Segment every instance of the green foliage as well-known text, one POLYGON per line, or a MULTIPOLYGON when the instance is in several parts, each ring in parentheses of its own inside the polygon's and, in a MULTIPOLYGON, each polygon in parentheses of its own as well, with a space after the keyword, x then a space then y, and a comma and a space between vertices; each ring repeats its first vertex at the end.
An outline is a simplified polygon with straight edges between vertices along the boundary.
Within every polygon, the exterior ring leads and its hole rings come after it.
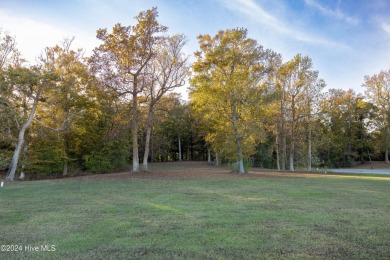
POLYGON ((115 170, 122 169, 126 166, 127 162, 127 154, 125 150, 120 147, 113 145, 111 147, 107 147, 102 149, 98 151, 94 151, 90 154, 83 156, 84 164, 88 172, 99 173, 107 173, 115 170))
MULTIPOLYGON (((178 141, 180 137, 183 159, 202 160, 207 158, 207 148, 218 154, 223 162, 245 161, 245 170, 248 165, 270 168, 286 164, 290 158, 300 167, 312 165, 316 166, 339 167, 351 166, 356 160, 365 161, 387 157, 390 144, 390 99, 390 71, 382 71, 376 75, 364 77, 365 97, 350 90, 330 90, 323 95, 324 81, 319 78, 319 72, 313 70, 313 63, 310 57, 299 54, 289 61, 283 63, 281 55, 270 50, 266 50, 253 39, 249 38, 247 30, 242 28, 219 31, 215 36, 205 35, 198 36, 200 50, 196 54, 191 81, 190 104, 181 101, 178 93, 167 93, 177 87, 184 86, 188 68, 187 59, 181 51, 187 40, 183 35, 166 36, 167 28, 159 23, 157 8, 139 13, 134 26, 115 25, 111 32, 101 28, 97 32, 97 38, 103 41, 94 51, 92 57, 85 59, 83 50, 71 50, 72 39, 66 39, 62 44, 47 48, 40 60, 40 66, 25 67, 16 48, 15 37, 0 33, 0 171, 8 168, 19 131, 32 109, 34 98, 41 93, 33 122, 25 135, 26 142, 18 169, 40 177, 60 175, 68 164, 74 171, 83 170, 98 173, 105 173, 123 168, 133 158, 137 161, 138 148, 145 150, 146 142, 138 142, 138 138, 145 137, 146 127, 151 128, 150 157, 152 161, 170 161, 178 159, 178 141), (135 143, 133 153, 129 152, 131 142, 135 143)), ((231 163, 231 167, 235 171, 235 163, 231 163)))
POLYGON ((97 173, 106 173, 111 171, 114 170, 114 166, 111 161, 112 157, 110 153, 108 152, 100 151, 96 151, 89 155, 85 155, 84 158, 86 170, 90 172, 97 173))
POLYGON ((276 168, 276 164, 273 152, 274 152, 274 145, 271 138, 267 139, 267 142, 261 143, 258 145, 255 153, 252 158, 253 158, 253 166, 258 167, 271 169, 272 168, 276 168))
POLYGON ((9 138, 7 138, 5 134, 0 132, 0 170, 4 170, 8 168, 11 162, 12 157, 14 148, 12 144, 12 140, 9 138))
POLYGON ((55 175, 62 173, 64 161, 63 160, 61 150, 57 147, 56 140, 44 139, 40 139, 42 140, 37 140, 32 143, 24 157, 22 159, 21 163, 26 165, 25 172, 33 175, 38 178, 41 178, 46 176, 55 175))
POLYGON ((220 31, 213 37, 206 35, 198 36, 200 48, 196 55, 197 59, 193 66, 195 74, 191 81, 191 99, 194 110, 198 115, 204 117, 205 124, 209 126, 206 141, 212 144, 213 150, 218 151, 223 157, 233 160, 241 160, 248 155, 253 154, 256 143, 261 139, 263 128, 260 120, 261 112, 260 103, 262 106, 265 92, 261 83, 264 77, 264 50, 256 41, 247 37, 247 31, 243 29, 234 29, 232 30, 220 31))
POLYGON ((320 160, 324 162, 327 167, 350 167, 355 160, 363 161, 369 159, 368 155, 373 149, 371 140, 372 136, 368 128, 372 127, 371 122, 373 114, 373 108, 371 104, 364 101, 362 96, 351 90, 330 89, 328 93, 328 97, 322 101, 322 132, 321 145, 318 145, 318 155, 320 160))
POLYGON ((12 156, 12 152, 8 151, 6 151, 0 150, 0 170, 4 170, 8 168, 11 162, 12 156))

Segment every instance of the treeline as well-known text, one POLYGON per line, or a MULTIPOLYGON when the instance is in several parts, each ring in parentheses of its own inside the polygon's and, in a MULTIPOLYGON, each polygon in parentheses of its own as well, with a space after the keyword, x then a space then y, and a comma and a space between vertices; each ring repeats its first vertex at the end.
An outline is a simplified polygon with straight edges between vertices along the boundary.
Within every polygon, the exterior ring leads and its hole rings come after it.
POLYGON ((357 160, 364 162, 375 159, 388 161, 390 106, 390 70, 381 72, 377 75, 365 77, 363 84, 366 90, 365 96, 351 90, 331 89, 324 93, 325 81, 320 79, 318 71, 314 70, 312 61, 309 57, 298 54, 290 61, 283 61, 281 55, 271 50, 266 50, 253 39, 248 38, 246 29, 220 31, 216 36, 204 35, 198 36, 200 49, 196 54, 197 60, 193 65, 193 74, 191 80, 191 101, 197 118, 202 118, 206 133, 205 139, 212 148, 216 157, 220 156, 237 162, 236 170, 244 174, 246 162, 259 166, 294 171, 296 167, 305 168, 310 171, 314 167, 347 167, 357 160))
POLYGON ((198 36, 200 49, 196 54, 197 61, 191 65, 183 50, 186 43, 185 35, 168 35, 168 28, 159 24, 157 8, 139 13, 133 26, 115 25, 111 31, 99 29, 96 37, 102 41, 90 57, 84 57, 84 50, 72 50, 72 38, 56 46, 46 48, 34 66, 27 66, 17 48, 15 38, 5 33, 0 34, 0 170, 7 170, 7 179, 24 178, 25 173, 31 178, 74 175, 84 172, 103 173, 127 168, 130 163, 134 172, 148 169, 148 162, 183 160, 214 160, 216 164, 228 163, 242 174, 248 165, 294 171, 296 167, 333 167, 350 166, 355 160, 366 161, 377 159, 388 160, 390 108, 390 70, 364 79, 365 96, 350 90, 331 89, 324 93, 325 82, 319 78, 310 58, 299 54, 289 61, 283 61, 281 55, 271 50, 265 50, 255 40, 248 38, 246 29, 221 30, 216 36, 202 35, 198 36), (173 90, 184 85, 190 79, 190 102, 184 102, 173 90))
POLYGON ((375 159, 388 161, 390 110, 390 71, 382 71, 377 75, 365 77, 363 85, 366 89, 365 97, 351 90, 331 89, 324 93, 325 81, 319 78, 319 74, 313 67, 312 61, 309 57, 298 54, 290 61, 283 61, 281 55, 271 50, 266 50, 254 40, 249 38, 245 29, 220 31, 216 36, 204 35, 199 36, 200 51, 196 53, 197 60, 193 66, 194 73, 191 79, 191 100, 197 117, 204 118, 203 125, 207 130, 206 140, 212 148, 215 155, 237 161, 236 168, 239 173, 245 173, 245 160, 258 166, 294 171, 297 166, 311 171, 313 167, 347 167, 357 160, 364 162, 375 159))

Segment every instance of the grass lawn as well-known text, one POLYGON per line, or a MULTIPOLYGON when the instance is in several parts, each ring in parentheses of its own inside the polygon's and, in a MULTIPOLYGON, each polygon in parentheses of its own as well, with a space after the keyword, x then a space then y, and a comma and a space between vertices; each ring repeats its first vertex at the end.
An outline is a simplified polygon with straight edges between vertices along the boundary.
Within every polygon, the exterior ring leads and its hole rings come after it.
MULTIPOLYGON (((0 191, 0 245, 14 245, 0 250, 0 259, 181 259, 252 259, 287 258, 386 259, 390 259, 390 177, 347 176, 314 174, 252 174, 241 176, 230 173, 226 169, 194 164, 191 169, 192 178, 158 178, 160 172, 171 171, 169 167, 154 165, 150 175, 157 178, 84 178, 8 183, 0 191), (19 252, 5 252, 5 250, 19 249, 19 252), (39 252, 33 251, 36 246, 39 252)), ((189 175, 186 167, 179 167, 174 176, 180 175, 180 171, 189 175)))

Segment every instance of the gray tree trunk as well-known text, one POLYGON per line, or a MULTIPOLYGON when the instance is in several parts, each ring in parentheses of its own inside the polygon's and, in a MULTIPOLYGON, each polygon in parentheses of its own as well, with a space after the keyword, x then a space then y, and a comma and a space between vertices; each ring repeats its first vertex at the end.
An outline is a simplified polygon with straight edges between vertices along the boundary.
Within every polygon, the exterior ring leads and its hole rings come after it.
POLYGON ((24 180, 25 179, 25 175, 24 171, 26 164, 27 153, 28 147, 28 143, 25 142, 23 150, 23 158, 22 162, 21 171, 19 177, 20 180, 24 180))
POLYGON ((152 129, 153 117, 153 110, 149 110, 148 116, 147 127, 145 143, 145 148, 143 160, 143 170, 147 171, 148 169, 148 162, 150 146, 150 142, 152 129))
POLYGON ((208 152, 207 156, 208 154, 208 163, 211 164, 211 152, 209 147, 207 152, 208 152))
POLYGON ((308 102, 308 157, 307 166, 307 170, 310 171, 312 170, 312 134, 311 117, 311 111, 310 102, 308 102))
POLYGON ((291 107, 292 111, 291 126, 291 136, 290 155, 290 171, 295 171, 294 164, 295 146, 295 119, 296 121, 295 114, 295 101, 293 97, 291 107))
POLYGON ((309 125, 308 141, 308 161, 307 170, 310 171, 312 170, 312 131, 310 126, 309 125))
POLYGON ((182 157, 181 144, 181 139, 179 135, 178 139, 178 143, 179 157, 179 161, 182 161, 182 157))
POLYGON ((153 126, 151 130, 150 144, 151 150, 150 148, 151 158, 151 162, 155 162, 154 146, 154 135, 153 126))
POLYGON ((279 172, 281 170, 280 161, 280 141, 279 134, 280 134, 277 128, 276 135, 275 147, 276 153, 276 158, 277 168, 279 172))
POLYGON ((286 170, 287 153, 287 146, 285 130, 284 131, 284 126, 282 126, 282 132, 281 130, 282 140, 282 148, 281 155, 282 153, 281 162, 281 168, 282 170, 286 170))
POLYGON ((27 120, 21 127, 19 131, 18 137, 18 141, 15 149, 14 152, 9 171, 8 172, 6 179, 10 181, 14 181, 16 171, 21 151, 23 147, 25 140, 25 133, 28 128, 32 122, 34 118, 35 114, 38 104, 43 85, 40 85, 35 97, 33 105, 31 109, 30 114, 27 120))
POLYGON ((147 171, 148 169, 148 162, 150 142, 151 132, 151 127, 148 126, 147 128, 145 144, 145 148, 143 160, 143 170, 147 171))
POLYGON ((286 138, 285 123, 285 116, 286 112, 285 105, 285 92, 283 88, 280 104, 280 129, 281 149, 281 170, 286 170, 287 152, 286 138))
POLYGON ((216 166, 219 166, 220 164, 219 160, 219 156, 217 152, 215 154, 215 162, 216 166))
POLYGON ((295 171, 294 164, 294 156, 295 148, 295 144, 292 140, 291 144, 290 155, 290 171, 295 171))
POLYGON ((133 138, 133 148, 133 172, 139 172, 139 160, 138 141, 138 119, 137 114, 138 110, 137 91, 136 86, 133 93, 133 99, 132 114, 133 138))
POLYGON ((236 108, 233 103, 232 108, 232 121, 235 135, 237 151, 238 159, 238 172, 241 174, 245 173, 245 171, 243 161, 243 154, 242 150, 240 137, 238 129, 237 114, 236 108))
POLYGON ((64 163, 63 167, 63 171, 62 175, 65 176, 69 175, 68 174, 68 160, 65 160, 64 163))
POLYGON ((385 132, 384 130, 385 136, 385 161, 386 163, 390 163, 389 158, 389 131, 387 126, 385 132))

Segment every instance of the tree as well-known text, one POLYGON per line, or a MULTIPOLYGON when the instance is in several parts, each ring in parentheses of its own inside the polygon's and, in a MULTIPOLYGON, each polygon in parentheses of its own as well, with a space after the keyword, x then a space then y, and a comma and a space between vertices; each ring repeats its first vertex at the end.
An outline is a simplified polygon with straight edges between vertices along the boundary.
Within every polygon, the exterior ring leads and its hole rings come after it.
POLYGON ((193 66, 195 74, 191 81, 191 91, 190 95, 195 109, 202 111, 206 118, 213 121, 214 134, 208 136, 208 140, 216 147, 228 149, 224 154, 237 161, 239 173, 244 173, 244 155, 252 154, 257 140, 256 135, 262 134, 254 119, 257 113, 253 114, 253 108, 258 106, 261 99, 262 89, 259 84, 263 76, 263 68, 262 59, 264 54, 262 47, 258 45, 256 41, 247 37, 247 31, 243 29, 234 29, 219 32, 215 37, 204 35, 198 36, 200 47, 200 51, 196 53, 197 59, 193 66))
POLYGON ((306 124, 307 148, 307 170, 310 171, 312 170, 312 146, 313 140, 312 138, 313 134, 313 130, 315 122, 315 118, 314 116, 318 115, 319 111, 319 103, 321 96, 321 91, 325 88, 326 84, 324 80, 318 77, 318 71, 314 71, 310 70, 307 75, 305 82, 304 89, 305 100, 304 109, 304 115, 306 120, 306 124))
POLYGON ((183 86, 189 69, 187 63, 188 58, 184 56, 182 50, 186 42, 186 39, 184 35, 175 35, 173 36, 164 38, 164 39, 158 47, 156 53, 151 62, 146 69, 149 73, 149 81, 145 88, 145 94, 148 100, 148 109, 146 129, 145 145, 143 161, 143 169, 147 171, 150 146, 150 139, 153 125, 156 106, 167 92, 171 91, 178 87, 183 86))
POLYGON ((382 71, 378 74, 371 76, 365 76, 363 85, 366 89, 365 93, 367 99, 375 105, 378 111, 376 122, 377 127, 381 133, 383 138, 383 146, 385 153, 385 159, 386 163, 390 163, 389 159, 390 135, 390 70, 382 71))
POLYGON ((59 148, 63 162, 63 176, 68 175, 68 163, 73 159, 69 157, 71 147, 70 138, 73 131, 72 129, 76 118, 88 105, 87 89, 89 82, 89 75, 87 70, 87 66, 83 63, 83 49, 75 50, 70 49, 74 38, 71 39, 65 39, 62 44, 50 48, 46 48, 46 57, 43 57, 41 61, 54 72, 59 77, 55 88, 50 89, 45 95, 46 101, 39 111, 40 115, 39 120, 35 117, 35 121, 46 128, 58 132, 58 137, 61 143, 59 148))
POLYGON ((7 169, 9 165, 12 151, 12 145, 14 141, 14 131, 17 127, 15 124, 17 116, 17 112, 12 103, 13 94, 12 87, 8 83, 6 72, 9 67, 21 65, 22 61, 20 55, 17 49, 15 38, 6 33, 3 33, 0 28, 0 121, 2 122, 0 125, 0 169, 7 169))
POLYGON ((280 122, 282 137, 282 169, 284 166, 284 161, 286 158, 285 123, 288 123, 290 142, 290 150, 289 154, 290 168, 291 172, 295 170, 295 155, 297 151, 297 140, 299 123, 305 118, 307 122, 308 158, 308 170, 311 170, 311 158, 312 154, 311 147, 311 131, 311 119, 313 112, 313 102, 317 99, 320 92, 325 85, 324 81, 318 78, 318 72, 312 70, 312 60, 307 56, 302 57, 299 53, 291 60, 286 63, 280 68, 278 76, 280 93, 280 122))
POLYGON ((99 47, 94 49, 94 53, 90 61, 92 69, 96 76, 102 80, 106 86, 116 91, 119 96, 126 96, 130 95, 132 99, 132 132, 133 154, 133 172, 139 172, 138 133, 138 96, 143 90, 148 82, 148 76, 146 73, 146 69, 156 54, 156 48, 160 43, 162 39, 160 34, 167 31, 167 27, 160 25, 157 20, 158 15, 157 8, 151 8, 153 9, 142 12, 136 17, 137 23, 135 26, 123 26, 119 23, 114 26, 111 33, 107 33, 107 29, 99 29, 96 37, 104 42, 99 47))
POLYGON ((370 148, 366 141, 369 140, 368 125, 370 121, 372 110, 372 106, 368 103, 364 101, 361 94, 357 94, 352 90, 330 89, 321 103, 321 120, 324 127, 322 138, 322 143, 319 149, 319 155, 328 167, 342 167, 351 166, 355 159, 363 157, 363 151, 369 152, 370 148))
POLYGON ((23 59, 21 59, 20 54, 16 46, 16 42, 15 38, 10 35, 6 33, 2 33, 0 29, 0 70, 7 67, 8 66, 12 66, 18 64, 20 65, 23 61, 23 59))
POLYGON ((31 68, 16 67, 18 68, 11 68, 7 71, 8 83, 13 89, 13 93, 22 98, 23 102, 24 112, 23 122, 19 129, 17 144, 13 155, 12 160, 7 176, 7 180, 13 181, 15 177, 15 173, 18 165, 20 154, 25 143, 25 134, 34 119, 39 102, 45 100, 41 96, 43 89, 51 85, 53 80, 53 74, 49 71, 43 71, 36 67, 29 69, 31 68))

